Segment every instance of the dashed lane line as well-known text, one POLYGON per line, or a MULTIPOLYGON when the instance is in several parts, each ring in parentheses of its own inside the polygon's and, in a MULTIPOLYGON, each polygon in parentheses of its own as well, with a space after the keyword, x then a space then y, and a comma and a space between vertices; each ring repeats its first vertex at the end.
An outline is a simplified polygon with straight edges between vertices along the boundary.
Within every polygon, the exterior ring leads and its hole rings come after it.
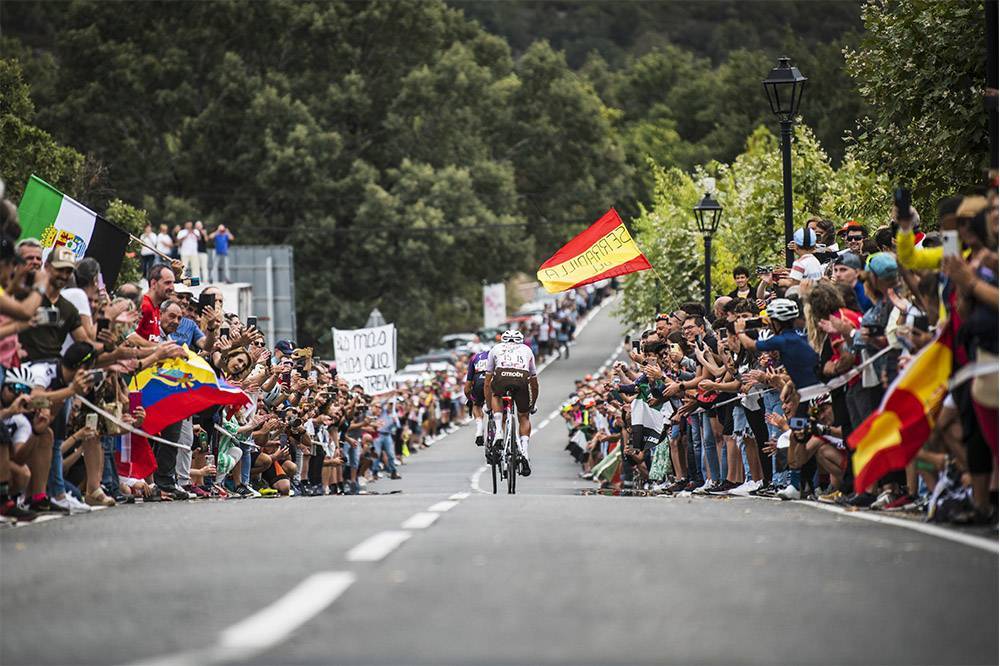
POLYGON ((444 500, 446 501, 441 501, 434 504, 428 508, 428 511, 441 513, 446 512, 458 505, 458 501, 444 500))
POLYGON ((412 532, 396 530, 390 530, 377 533, 362 542, 347 552, 346 559, 353 562, 375 562, 380 561, 412 536, 412 532))
POLYGON ((404 529, 424 529, 432 525, 440 517, 441 513, 431 512, 418 512, 402 523, 401 527, 404 529))

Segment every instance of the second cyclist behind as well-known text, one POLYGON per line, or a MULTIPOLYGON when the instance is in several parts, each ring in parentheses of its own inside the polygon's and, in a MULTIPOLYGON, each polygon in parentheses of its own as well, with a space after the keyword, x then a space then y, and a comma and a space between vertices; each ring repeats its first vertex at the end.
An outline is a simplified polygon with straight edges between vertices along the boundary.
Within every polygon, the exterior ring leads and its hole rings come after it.
POLYGON ((508 390, 517 407, 519 422, 519 437, 518 441, 521 458, 521 474, 528 477, 531 473, 528 457, 528 445, 531 432, 530 416, 538 397, 539 389, 534 355, 529 347, 523 344, 523 334, 517 330, 509 330, 502 335, 501 343, 493 347, 488 354, 484 387, 486 399, 490 401, 495 425, 494 447, 503 440, 503 429, 502 416, 503 412, 502 397, 508 390))

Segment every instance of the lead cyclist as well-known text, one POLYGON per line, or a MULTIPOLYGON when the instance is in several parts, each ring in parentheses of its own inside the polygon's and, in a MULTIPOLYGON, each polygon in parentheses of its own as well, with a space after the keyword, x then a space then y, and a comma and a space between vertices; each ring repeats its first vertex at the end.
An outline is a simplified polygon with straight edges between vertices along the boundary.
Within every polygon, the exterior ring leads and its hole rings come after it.
POLYGON ((523 334, 516 329, 505 331, 502 336, 500 344, 494 346, 489 353, 486 366, 485 385, 485 395, 492 408, 495 427, 494 447, 503 440, 502 407, 502 396, 509 390, 518 410, 519 424, 519 435, 518 444, 521 455, 521 476, 529 476, 531 472, 528 456, 528 447, 531 431, 530 414, 534 409, 539 391, 534 354, 523 342, 523 334))

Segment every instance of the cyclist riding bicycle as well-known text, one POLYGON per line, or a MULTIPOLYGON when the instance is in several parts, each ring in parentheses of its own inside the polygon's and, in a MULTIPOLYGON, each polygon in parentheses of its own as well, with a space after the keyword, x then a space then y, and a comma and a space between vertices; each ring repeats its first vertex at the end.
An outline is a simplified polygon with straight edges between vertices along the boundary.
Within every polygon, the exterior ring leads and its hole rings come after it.
POLYGON ((531 472, 528 457, 528 445, 531 432, 531 426, 529 416, 537 400, 539 390, 534 355, 529 347, 523 344, 523 334, 517 330, 509 330, 503 333, 500 343, 492 348, 488 356, 484 388, 486 397, 492 406, 495 429, 494 448, 502 442, 503 434, 502 415, 503 411, 502 396, 509 392, 518 410, 520 436, 518 442, 521 458, 521 476, 529 476, 531 472))
POLYGON ((469 360, 464 390, 466 396, 472 407, 473 416, 476 420, 476 446, 484 446, 484 434, 483 407, 485 403, 485 378, 489 352, 481 351, 472 355, 469 360))

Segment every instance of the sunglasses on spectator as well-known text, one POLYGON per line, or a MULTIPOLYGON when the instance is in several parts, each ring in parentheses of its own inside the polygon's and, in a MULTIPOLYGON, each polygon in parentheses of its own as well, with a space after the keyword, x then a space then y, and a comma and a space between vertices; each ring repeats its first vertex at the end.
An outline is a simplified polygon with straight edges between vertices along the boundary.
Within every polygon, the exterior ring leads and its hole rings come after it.
POLYGON ((865 236, 861 235, 848 235, 846 239, 850 242, 857 241, 863 241, 865 236))

